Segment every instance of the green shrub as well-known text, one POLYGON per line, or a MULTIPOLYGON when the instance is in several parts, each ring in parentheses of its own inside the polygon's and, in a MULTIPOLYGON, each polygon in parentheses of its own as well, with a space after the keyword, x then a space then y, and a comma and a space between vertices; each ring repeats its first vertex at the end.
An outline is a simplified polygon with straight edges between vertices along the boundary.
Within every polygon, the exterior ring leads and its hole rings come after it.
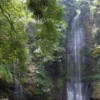
POLYGON ((1 65, 0 66, 0 78, 6 81, 7 81, 7 83, 13 82, 12 81, 12 75, 9 69, 10 68, 5 67, 7 66, 1 65))

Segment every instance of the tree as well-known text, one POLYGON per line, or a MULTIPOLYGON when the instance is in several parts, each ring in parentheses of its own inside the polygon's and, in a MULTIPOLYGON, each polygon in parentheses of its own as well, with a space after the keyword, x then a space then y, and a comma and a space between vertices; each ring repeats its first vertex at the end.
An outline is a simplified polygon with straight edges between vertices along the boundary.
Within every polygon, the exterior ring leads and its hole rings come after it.
MULTIPOLYGON (((27 14, 26 16, 26 12, 23 8, 23 6, 21 2, 19 1, 21 0, 14 1, 16 0, 9 0, 11 1, 5 0, 0 0, 0 64, 6 66, 5 68, 11 71, 12 67, 11 66, 15 64, 17 69, 22 72, 21 69, 25 70, 26 60, 27 56, 26 47, 27 39, 25 31, 24 33, 24 28, 26 20, 27 14)), ((2 65, 1 67, 3 67, 2 65)))
POLYGON ((90 7, 91 9, 91 13, 93 17, 93 28, 92 32, 93 32, 96 46, 97 49, 94 51, 93 55, 96 55, 100 53, 99 44, 100 46, 100 38, 99 40, 100 34, 100 1, 98 0, 93 0, 90 7))
POLYGON ((34 44, 36 48, 35 53, 39 55, 37 56, 45 56, 49 55, 49 56, 53 54, 54 51, 59 43, 59 40, 61 36, 59 28, 61 26, 62 22, 62 17, 63 11, 62 7, 58 5, 57 0, 30 0, 28 1, 28 5, 29 9, 33 12, 33 18, 35 18, 36 22, 35 24, 37 28, 37 29, 34 34, 35 36, 35 42, 34 44))

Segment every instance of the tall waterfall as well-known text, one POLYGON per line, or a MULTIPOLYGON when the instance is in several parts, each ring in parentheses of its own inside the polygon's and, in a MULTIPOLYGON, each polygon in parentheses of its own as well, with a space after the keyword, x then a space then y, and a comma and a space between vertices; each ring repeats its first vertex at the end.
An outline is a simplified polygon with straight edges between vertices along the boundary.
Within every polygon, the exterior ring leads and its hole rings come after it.
POLYGON ((83 47, 85 46, 85 39, 84 30, 81 24, 80 23, 80 15, 78 14, 79 15, 75 16, 73 21, 72 24, 71 34, 69 35, 68 42, 68 52, 67 57, 68 57, 67 59, 68 63, 68 67, 67 72, 68 70, 67 78, 68 76, 67 87, 67 100, 87 100, 85 94, 86 96, 86 92, 83 90, 85 90, 84 88, 84 84, 81 82, 82 78, 82 66, 84 66, 84 56, 82 54, 83 47))

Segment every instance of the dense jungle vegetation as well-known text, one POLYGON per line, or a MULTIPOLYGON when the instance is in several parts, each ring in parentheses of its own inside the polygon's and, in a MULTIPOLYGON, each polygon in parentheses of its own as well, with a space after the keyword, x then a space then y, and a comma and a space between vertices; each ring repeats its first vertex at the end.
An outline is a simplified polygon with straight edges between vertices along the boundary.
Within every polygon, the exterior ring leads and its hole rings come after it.
MULTIPOLYGON (((67 79, 67 64, 66 59, 67 47, 68 36, 71 31, 71 26, 73 18, 77 15, 77 13, 81 12, 82 24, 84 27, 87 34, 86 36, 87 42, 87 49, 86 58, 90 60, 87 61, 86 70, 86 76, 82 79, 89 82, 97 82, 99 85, 100 77, 100 0, 0 0, 0 100, 3 98, 9 98, 6 100, 65 100, 65 83, 67 79), (29 95, 26 97, 30 99, 14 99, 13 95, 15 95, 14 93, 16 85, 16 79, 19 81, 17 85, 20 84, 23 86, 24 96, 29 95)), ((95 94, 94 98, 100 99, 99 92, 100 94, 100 87, 98 84, 96 91, 93 95, 95 94)))

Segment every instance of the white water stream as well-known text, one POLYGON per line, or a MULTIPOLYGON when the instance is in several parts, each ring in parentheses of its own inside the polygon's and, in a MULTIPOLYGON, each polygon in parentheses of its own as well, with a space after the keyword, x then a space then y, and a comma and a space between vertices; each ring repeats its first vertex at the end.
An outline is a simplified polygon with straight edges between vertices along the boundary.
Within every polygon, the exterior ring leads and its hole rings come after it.
POLYGON ((84 64, 84 57, 81 52, 82 52, 82 50, 85 45, 85 37, 83 28, 81 24, 80 23, 80 16, 78 13, 78 15, 74 17, 74 19, 72 23, 72 28, 71 33, 68 39, 69 39, 68 44, 68 51, 69 51, 67 56, 68 58, 67 57, 68 65, 68 70, 67 68, 68 73, 67 90, 67 100, 87 100, 86 98, 86 94, 83 92, 85 92, 83 88, 84 88, 84 84, 81 82, 82 78, 82 67, 84 64))

